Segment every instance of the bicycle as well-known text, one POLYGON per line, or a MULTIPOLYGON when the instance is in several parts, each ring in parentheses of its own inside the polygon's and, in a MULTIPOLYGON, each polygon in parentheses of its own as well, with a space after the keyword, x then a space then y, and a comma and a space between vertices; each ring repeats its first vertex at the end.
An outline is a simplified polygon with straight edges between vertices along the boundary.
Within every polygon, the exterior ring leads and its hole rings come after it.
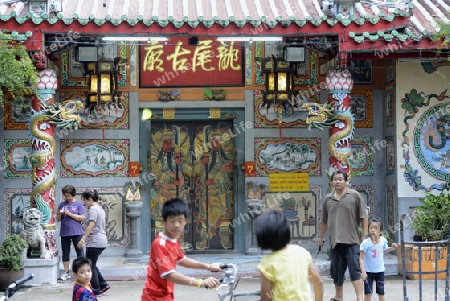
POLYGON ((8 286, 4 293, 4 294, 5 295, 0 297, 0 301, 5 301, 9 299, 19 288, 19 287, 27 281, 33 278, 35 276, 32 274, 31 274, 24 276, 17 280, 8 286))
MULTIPOLYGON (((237 300, 237 297, 250 296, 260 296, 261 292, 260 290, 251 291, 247 292, 237 292, 236 289, 240 278, 237 277, 237 269, 236 265, 230 263, 228 264, 223 264, 219 266, 223 271, 224 275, 220 280, 221 284, 217 288, 219 299, 221 301, 225 301, 227 297, 229 297, 228 301, 233 301, 237 300), (224 288, 229 288, 225 291, 224 288)), ((261 299, 259 298, 251 300, 254 301, 258 301, 261 299)))

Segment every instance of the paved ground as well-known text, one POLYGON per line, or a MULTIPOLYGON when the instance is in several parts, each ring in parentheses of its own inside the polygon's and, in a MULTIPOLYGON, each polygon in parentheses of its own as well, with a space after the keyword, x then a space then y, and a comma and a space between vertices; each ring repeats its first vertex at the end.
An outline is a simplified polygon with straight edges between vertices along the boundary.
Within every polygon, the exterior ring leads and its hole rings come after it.
MULTIPOLYGON (((70 300, 72 291, 72 282, 60 283, 54 286, 46 286, 34 287, 21 290, 14 295, 11 301, 25 301, 48 300, 53 301, 66 300, 70 300)), ((99 301, 116 300, 139 301, 144 283, 143 279, 133 281, 110 281, 111 289, 99 299, 99 301)), ((213 301, 218 299, 216 290, 199 289, 194 287, 189 287, 180 285, 176 285, 175 296, 175 300, 191 300, 194 296, 196 301, 213 301)), ((397 301, 404 300, 403 296, 402 279, 399 277, 387 277, 386 282, 386 301, 397 301)), ((239 290, 247 291, 259 289, 259 278, 243 278, 238 286, 239 290)), ((419 292, 418 281, 407 280, 407 295, 410 301, 419 301, 419 292)), ((433 301, 434 281, 425 281, 423 284, 423 297, 422 301, 433 301)), ((328 277, 324 276, 324 300, 330 300, 334 293, 334 287, 332 281, 328 277)), ((346 301, 356 300, 353 289, 350 282, 346 281, 344 285, 344 296, 346 301)), ((444 301, 444 281, 438 283, 438 301, 444 301)), ((253 300, 249 296, 240 300, 253 300)), ((373 297, 372 300, 378 300, 378 298, 373 297)))
MULTIPOLYGON (((99 260, 99 266, 103 274, 112 287, 99 301, 114 300, 139 301, 144 284, 148 255, 138 259, 131 259, 120 257, 101 256, 99 260)), ((403 286, 402 277, 392 275, 398 275, 397 264, 397 257, 392 254, 385 256, 386 274, 390 275, 386 280, 386 301, 434 301, 434 281, 423 281, 422 299, 419 298, 419 280, 407 280, 407 299, 403 299, 403 286)), ((242 279, 238 288, 244 291, 259 289, 259 273, 256 267, 264 255, 219 254, 221 255, 187 255, 199 261, 210 263, 214 262, 233 263, 238 266, 239 275, 242 279)), ((54 285, 43 285, 20 289, 9 301, 35 301, 40 299, 48 301, 70 300, 72 292, 72 280, 54 285)), ((329 300, 334 294, 334 286, 329 276, 329 262, 324 251, 316 257, 315 244, 310 250, 317 268, 323 277, 324 281, 324 300, 329 300)), ((191 287, 176 285, 176 300, 190 300, 195 296, 195 301, 213 301, 218 299, 216 290, 199 289, 191 287)), ((180 268, 176 269, 185 274, 198 277, 212 276, 210 272, 180 268)), ((344 285, 344 293, 345 301, 356 300, 351 282, 347 281, 344 285)), ((438 301, 450 301, 444 298, 445 282, 440 280, 437 286, 438 301)), ((252 298, 245 298, 241 300, 252 300, 252 298)), ((213 273, 219 277, 221 273, 213 273)), ((374 296, 371 301, 378 300, 374 296)), ((62 270, 62 263, 59 268, 62 270)))

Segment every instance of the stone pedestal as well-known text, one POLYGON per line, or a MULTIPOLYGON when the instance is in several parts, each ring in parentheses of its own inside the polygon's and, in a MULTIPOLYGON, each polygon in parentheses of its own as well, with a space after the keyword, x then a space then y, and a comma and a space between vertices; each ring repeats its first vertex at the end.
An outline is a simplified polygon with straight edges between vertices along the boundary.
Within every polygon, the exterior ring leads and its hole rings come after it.
POLYGON ((47 284, 54 285, 57 283, 58 275, 58 264, 59 258, 55 257, 51 259, 42 259, 38 258, 34 259, 24 259, 24 274, 26 275, 30 274, 30 273, 34 275, 33 279, 26 282, 26 285, 34 286, 38 286, 43 284, 47 284))
POLYGON ((250 230, 251 235, 251 239, 250 246, 246 251, 245 254, 248 255, 255 255, 263 253, 257 245, 256 237, 254 233, 253 227, 253 223, 256 218, 260 215, 262 214, 262 210, 264 202, 260 199, 248 199, 247 198, 246 203, 248 210, 249 220, 251 231, 250 230))
POLYGON ((130 247, 125 253, 125 257, 130 258, 141 258, 144 254, 138 249, 137 228, 137 220, 141 215, 141 211, 143 203, 140 201, 133 201, 131 202, 125 202, 126 215, 130 220, 130 247))

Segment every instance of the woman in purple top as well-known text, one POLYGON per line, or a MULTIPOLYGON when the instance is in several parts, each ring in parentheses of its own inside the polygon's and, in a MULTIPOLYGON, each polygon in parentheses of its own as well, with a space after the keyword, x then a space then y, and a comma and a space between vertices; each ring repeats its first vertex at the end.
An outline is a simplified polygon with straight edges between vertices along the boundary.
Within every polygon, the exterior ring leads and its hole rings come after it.
POLYGON ((77 246, 78 243, 81 239, 84 232, 81 223, 84 219, 85 209, 83 203, 75 199, 76 191, 72 185, 66 185, 62 190, 64 201, 59 204, 57 212, 57 221, 61 222, 60 232, 62 252, 62 259, 65 271, 61 278, 62 280, 66 280, 70 278, 69 270, 70 256, 70 248, 72 242, 78 257, 82 257, 82 249, 77 246))

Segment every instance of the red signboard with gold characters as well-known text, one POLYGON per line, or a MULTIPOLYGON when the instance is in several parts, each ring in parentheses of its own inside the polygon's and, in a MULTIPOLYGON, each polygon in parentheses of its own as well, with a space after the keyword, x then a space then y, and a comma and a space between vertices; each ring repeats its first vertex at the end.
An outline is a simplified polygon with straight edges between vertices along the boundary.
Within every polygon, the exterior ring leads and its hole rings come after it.
POLYGON ((144 88, 167 87, 198 86, 242 86, 244 81, 243 72, 244 72, 243 53, 242 43, 238 42, 218 42, 215 38, 207 37, 200 37, 197 45, 189 45, 188 41, 188 37, 170 37, 170 41, 166 44, 159 42, 154 42, 140 46, 140 87, 144 88))

